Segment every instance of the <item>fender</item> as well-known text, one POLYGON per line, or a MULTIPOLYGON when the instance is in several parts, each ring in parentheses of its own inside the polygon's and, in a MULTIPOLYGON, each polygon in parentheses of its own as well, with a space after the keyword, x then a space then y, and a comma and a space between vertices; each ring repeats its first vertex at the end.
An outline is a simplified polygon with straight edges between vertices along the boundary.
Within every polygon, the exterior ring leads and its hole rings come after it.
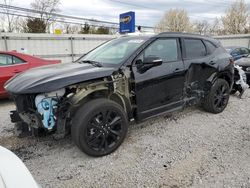
POLYGON ((233 84, 233 77, 229 71, 223 71, 219 72, 216 72, 211 75, 207 80, 207 81, 209 84, 210 86, 210 84, 213 85, 218 78, 222 78, 226 80, 228 83, 230 87, 231 88, 233 84))

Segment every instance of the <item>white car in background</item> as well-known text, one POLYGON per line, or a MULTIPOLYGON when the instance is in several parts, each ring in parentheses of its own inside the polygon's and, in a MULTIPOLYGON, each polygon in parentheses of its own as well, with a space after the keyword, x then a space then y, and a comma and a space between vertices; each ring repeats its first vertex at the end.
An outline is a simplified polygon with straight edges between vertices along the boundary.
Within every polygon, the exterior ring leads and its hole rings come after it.
POLYGON ((5 148, 0 146, 0 188, 37 188, 41 186, 38 186, 38 185, 29 171, 22 161, 12 152, 5 148))

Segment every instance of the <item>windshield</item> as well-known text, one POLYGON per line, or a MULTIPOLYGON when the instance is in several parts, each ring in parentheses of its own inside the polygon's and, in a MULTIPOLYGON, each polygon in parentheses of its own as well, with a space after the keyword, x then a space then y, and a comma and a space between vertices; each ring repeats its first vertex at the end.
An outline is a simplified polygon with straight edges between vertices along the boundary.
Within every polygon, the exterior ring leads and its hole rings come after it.
POLYGON ((94 62, 98 62, 103 65, 108 64, 116 64, 116 65, 120 64, 130 56, 131 56, 133 52, 137 49, 144 43, 146 39, 140 38, 122 37, 124 38, 115 39, 108 42, 95 49, 84 56, 77 61, 78 62, 90 62, 90 61, 94 62))

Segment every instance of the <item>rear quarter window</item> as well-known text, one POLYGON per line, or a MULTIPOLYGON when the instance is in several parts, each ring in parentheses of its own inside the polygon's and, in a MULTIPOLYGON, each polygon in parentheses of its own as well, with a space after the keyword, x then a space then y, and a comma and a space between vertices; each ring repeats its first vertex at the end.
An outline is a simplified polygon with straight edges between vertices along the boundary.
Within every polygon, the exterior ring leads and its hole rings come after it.
POLYGON ((13 56, 13 64, 20 64, 25 63, 25 61, 15 56, 13 56))
POLYGON ((187 59, 200 58, 206 56, 207 52, 206 53, 206 48, 203 42, 201 41, 203 40, 197 39, 184 39, 185 46, 186 52, 186 57, 187 59))
POLYGON ((217 48, 212 42, 208 41, 205 40, 204 42, 207 48, 208 54, 212 54, 216 49, 217 48))

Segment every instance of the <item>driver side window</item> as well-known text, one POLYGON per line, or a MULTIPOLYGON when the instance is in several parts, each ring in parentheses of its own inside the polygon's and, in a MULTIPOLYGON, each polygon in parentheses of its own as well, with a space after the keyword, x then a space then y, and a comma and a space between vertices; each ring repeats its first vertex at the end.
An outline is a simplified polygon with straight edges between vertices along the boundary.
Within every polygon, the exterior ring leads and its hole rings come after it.
POLYGON ((177 41, 176 39, 158 39, 155 41, 147 47, 138 59, 141 59, 142 61, 143 62, 145 58, 150 57, 157 57, 163 60, 163 62, 167 62, 176 61, 178 60, 177 41))

